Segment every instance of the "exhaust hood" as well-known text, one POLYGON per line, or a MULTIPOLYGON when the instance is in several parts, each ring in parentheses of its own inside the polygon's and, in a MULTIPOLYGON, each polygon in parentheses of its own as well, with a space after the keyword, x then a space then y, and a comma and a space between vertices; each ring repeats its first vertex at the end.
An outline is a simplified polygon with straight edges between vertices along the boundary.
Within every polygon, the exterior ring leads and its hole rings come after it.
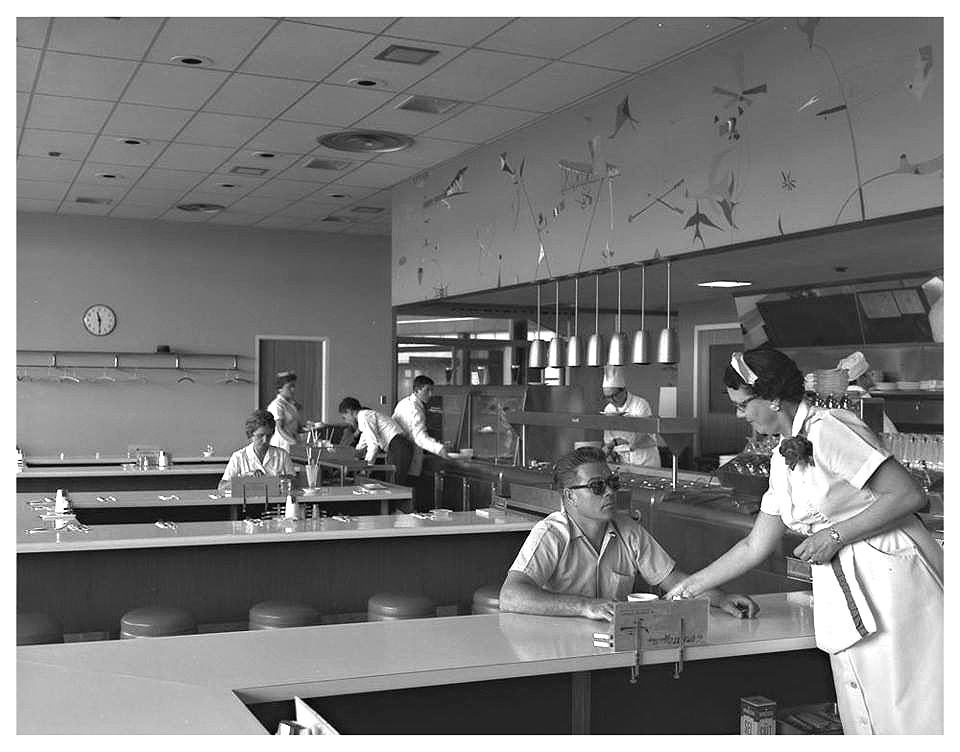
POLYGON ((919 277, 911 279, 889 280, 838 286, 801 289, 755 295, 734 296, 746 347, 755 347, 766 342, 775 347, 793 347, 931 342, 936 341, 936 312, 931 317, 931 309, 943 310, 937 303, 942 296, 942 278, 919 277))

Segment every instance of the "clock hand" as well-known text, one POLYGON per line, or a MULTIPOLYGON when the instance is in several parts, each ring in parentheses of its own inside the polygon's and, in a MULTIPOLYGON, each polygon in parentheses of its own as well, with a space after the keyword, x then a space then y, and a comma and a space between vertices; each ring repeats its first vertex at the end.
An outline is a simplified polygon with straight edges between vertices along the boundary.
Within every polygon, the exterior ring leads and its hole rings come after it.
POLYGON ((98 332, 102 331, 102 327, 101 316, 99 312, 97 312, 98 332))

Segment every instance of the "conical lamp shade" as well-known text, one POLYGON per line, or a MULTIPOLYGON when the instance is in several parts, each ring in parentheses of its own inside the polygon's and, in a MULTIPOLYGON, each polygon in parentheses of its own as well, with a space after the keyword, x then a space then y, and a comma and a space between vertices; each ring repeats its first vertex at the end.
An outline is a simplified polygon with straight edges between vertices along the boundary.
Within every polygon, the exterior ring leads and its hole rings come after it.
POLYGON ((600 366, 604 365, 604 347, 603 336, 598 333, 591 335, 587 343, 586 362, 586 366, 600 366))
POLYGON ((558 335, 549 341, 547 353, 547 365, 552 368, 558 368, 563 365, 562 354, 562 342, 561 337, 558 335))
POLYGON ((677 330, 670 328, 665 328, 660 331, 657 352, 657 362, 663 364, 672 364, 677 362, 679 345, 677 330))
POLYGON ((580 341, 578 335, 573 335, 567 340, 566 355, 566 365, 569 367, 579 367, 582 363, 580 341))
POLYGON ((612 336, 609 344, 607 361, 607 365, 625 365, 625 359, 627 346, 626 335, 622 332, 615 332, 612 336))
POLYGON ((543 368, 546 364, 546 355, 544 347, 544 341, 540 339, 535 339, 530 342, 530 346, 528 364, 529 368, 543 368))
POLYGON ((650 363, 650 353, 648 332, 644 329, 639 329, 634 334, 632 348, 632 362, 636 364, 646 364, 650 363))

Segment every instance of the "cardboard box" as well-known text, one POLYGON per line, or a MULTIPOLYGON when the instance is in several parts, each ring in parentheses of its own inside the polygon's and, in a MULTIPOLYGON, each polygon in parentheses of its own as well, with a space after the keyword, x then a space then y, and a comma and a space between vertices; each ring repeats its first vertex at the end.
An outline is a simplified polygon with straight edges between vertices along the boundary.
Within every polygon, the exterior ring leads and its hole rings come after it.
MULTIPOLYGON (((709 599, 704 598, 677 600, 658 600, 634 602, 619 602, 615 604, 615 613, 611 635, 603 635, 608 639, 615 651, 634 650, 637 646, 637 625, 639 624, 639 650, 652 650, 675 649, 680 646, 681 619, 683 619, 683 641, 686 646, 700 644, 705 641, 709 624, 709 599)), ((595 639, 604 640, 595 633, 595 639)))
POLYGON ((775 735, 777 730, 777 706, 775 701, 763 696, 749 696, 741 698, 741 735, 775 735))

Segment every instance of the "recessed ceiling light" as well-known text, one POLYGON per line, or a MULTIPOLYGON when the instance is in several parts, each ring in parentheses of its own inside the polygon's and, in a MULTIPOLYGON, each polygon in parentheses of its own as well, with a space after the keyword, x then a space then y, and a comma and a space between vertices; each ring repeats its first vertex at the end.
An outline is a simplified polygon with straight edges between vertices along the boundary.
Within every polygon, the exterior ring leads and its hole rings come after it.
POLYGON ((259 151, 253 153, 253 157, 268 159, 273 158, 277 155, 275 153, 266 151, 259 151))
POLYGON ((224 210, 226 207, 222 205, 210 203, 187 203, 183 204, 178 204, 176 208, 188 212, 214 213, 224 210))
POLYGON ((425 48, 419 48, 401 45, 389 45, 386 49, 375 55, 375 59, 414 65, 421 65, 438 54, 438 51, 425 48))
POLYGON ((351 197, 350 194, 344 193, 328 193, 328 197, 339 199, 346 199, 351 197))
POLYGON ((414 95, 409 97, 401 103, 396 106, 395 109, 412 111, 433 114, 444 114, 459 105, 461 101, 418 95, 414 95))
POLYGON ((698 286, 704 287, 731 288, 749 286, 753 283, 744 281, 715 280, 717 281, 714 281, 698 283, 698 286))
POLYGON ((59 151, 49 151, 47 156, 54 157, 60 157, 63 153, 59 151))
POLYGON ((110 180, 121 179, 120 175, 112 173, 96 173, 96 177, 110 180))
POLYGON ((86 204, 108 205, 112 203, 113 199, 109 198, 87 197, 80 196, 75 198, 75 203, 86 204))
POLYGON ((146 140, 133 137, 120 137, 116 139, 116 140, 126 145, 143 145, 149 143, 146 140))
POLYGON ((224 188, 233 188, 237 187, 237 185, 232 183, 223 183, 219 184, 219 187, 224 188))
POLYGON ((209 65, 213 62, 211 59, 194 55, 178 55, 170 58, 170 62, 190 66, 209 65))
POLYGON ((331 216, 333 215, 325 217, 320 221, 324 222, 335 223, 346 223, 350 221, 346 218, 338 216, 331 216))
POLYGON ((351 212, 360 213, 371 214, 375 214, 382 213, 385 209, 381 207, 365 206, 357 206, 350 209, 351 212))
POLYGON ((352 78, 348 80, 349 84, 362 87, 372 87, 383 86, 387 83, 383 80, 366 77, 362 77, 358 78, 352 78))

